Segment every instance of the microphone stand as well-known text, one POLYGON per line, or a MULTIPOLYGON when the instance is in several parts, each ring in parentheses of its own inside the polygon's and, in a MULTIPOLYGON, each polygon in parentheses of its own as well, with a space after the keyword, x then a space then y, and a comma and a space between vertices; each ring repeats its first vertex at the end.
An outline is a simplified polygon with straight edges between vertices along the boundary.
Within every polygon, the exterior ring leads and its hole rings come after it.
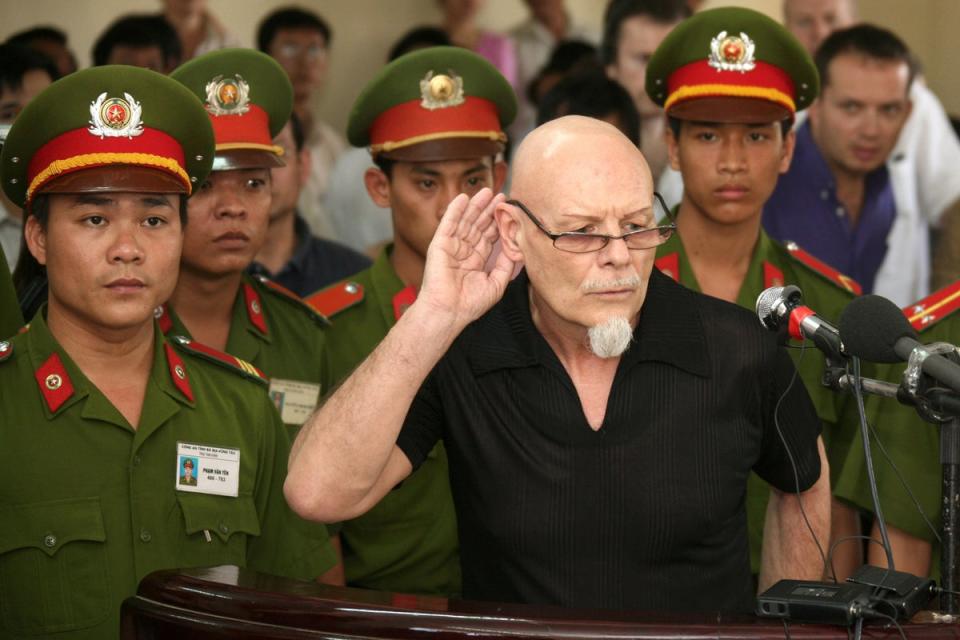
MULTIPOLYGON (((960 394, 936 386, 937 382, 920 371, 923 356, 911 355, 900 385, 867 378, 860 378, 860 388, 863 392, 896 399, 902 404, 914 406, 922 420, 940 424, 940 460, 942 468, 941 529, 941 579, 940 610, 948 614, 957 614, 960 610, 955 593, 960 591, 960 572, 958 568, 958 535, 960 531, 960 394)), ((828 356, 822 384, 837 391, 852 391, 855 387, 854 377, 848 374, 844 364, 828 356)), ((942 343, 928 345, 929 353, 938 353, 955 361, 960 361, 956 347, 942 343)))

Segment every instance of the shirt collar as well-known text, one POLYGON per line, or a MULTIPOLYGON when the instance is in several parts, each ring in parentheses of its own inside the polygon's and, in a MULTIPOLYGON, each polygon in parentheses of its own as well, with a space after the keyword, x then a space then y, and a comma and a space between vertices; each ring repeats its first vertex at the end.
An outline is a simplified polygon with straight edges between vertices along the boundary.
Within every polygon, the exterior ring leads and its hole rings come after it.
MULTIPOLYGON (((811 124, 808 118, 797 130, 794 158, 791 164, 791 171, 795 169, 809 176, 814 183, 835 192, 836 186, 834 177, 827 162, 813 138, 811 124)), ((881 189, 887 184, 888 171, 885 162, 865 176, 865 191, 872 192, 881 189)))
MULTIPOLYGON (((651 273, 646 295, 631 345, 621 358, 620 368, 624 369, 644 361, 659 361, 676 367, 698 376, 708 377, 710 369, 704 330, 696 294, 677 284, 655 269, 651 273)), ((501 302, 481 320, 477 330, 481 332, 480 339, 472 341, 469 347, 469 357, 475 372, 481 374, 501 369, 560 364, 555 355, 532 321, 528 293, 529 280, 524 269, 510 284, 501 302)))

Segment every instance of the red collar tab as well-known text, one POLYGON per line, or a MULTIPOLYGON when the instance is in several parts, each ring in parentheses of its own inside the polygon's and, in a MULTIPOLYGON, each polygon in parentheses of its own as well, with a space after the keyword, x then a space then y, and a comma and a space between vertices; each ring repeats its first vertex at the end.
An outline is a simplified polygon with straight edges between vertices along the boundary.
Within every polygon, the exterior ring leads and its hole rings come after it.
POLYGON ((362 285, 352 281, 347 281, 329 287, 306 298, 305 302, 325 317, 329 318, 362 302, 364 298, 364 289, 362 285))
POLYGON ((960 308, 960 280, 935 292, 923 299, 902 309, 905 315, 915 330, 920 331, 934 325, 960 308))
POLYGON ((262 334, 266 335, 268 331, 266 320, 261 300, 255 289, 249 283, 243 283, 243 290, 246 308, 249 320, 262 334))
POLYGON ((173 327, 173 322, 170 316, 168 304, 164 303, 156 308, 154 311, 154 316, 162 333, 166 336, 173 327))
POLYGON ((764 261, 763 266, 764 288, 784 286, 784 276, 782 271, 777 267, 768 261, 764 261))
POLYGON ((417 295, 417 290, 412 286, 408 286, 395 295, 392 299, 395 319, 398 321, 405 311, 415 302, 417 295))
POLYGON ((43 397, 50 411, 54 413, 73 395, 74 389, 63 364, 58 354, 54 353, 35 371, 35 377, 43 397))
POLYGON ((801 249, 795 242, 787 242, 785 245, 792 257, 820 275, 824 277, 838 286, 856 295, 862 295, 862 287, 852 278, 840 272, 801 249))
POLYGON ((194 402, 194 396, 189 381, 184 362, 169 343, 164 345, 171 378, 174 385, 190 402, 194 402))
POLYGON ((0 362, 7 360, 13 353, 13 344, 9 341, 0 341, 0 362))
POLYGON ((660 257, 655 261, 655 265, 662 273, 676 282, 680 282, 679 265, 679 254, 676 252, 660 257))

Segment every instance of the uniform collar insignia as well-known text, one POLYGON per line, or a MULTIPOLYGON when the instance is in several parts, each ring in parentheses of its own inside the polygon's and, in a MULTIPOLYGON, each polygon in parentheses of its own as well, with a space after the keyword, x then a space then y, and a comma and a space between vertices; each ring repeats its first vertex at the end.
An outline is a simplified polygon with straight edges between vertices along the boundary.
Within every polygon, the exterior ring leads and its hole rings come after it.
POLYGON ((450 69, 448 74, 435 74, 431 69, 420 82, 421 99, 421 106, 426 109, 432 110, 456 106, 464 103, 463 79, 450 69))
POLYGON ((143 127, 141 122, 142 106, 128 93, 124 93, 124 98, 114 97, 108 97, 107 92, 103 92, 90 105, 90 126, 88 132, 103 139, 109 137, 123 137, 132 138, 143 134, 143 127))
POLYGON ((205 86, 206 98, 206 108, 212 116, 241 115, 249 111, 249 84, 237 73, 232 77, 226 78, 222 75, 218 75, 209 81, 205 86))
POLYGON ((74 388, 65 368, 58 354, 54 352, 35 372, 35 377, 41 393, 51 413, 55 413, 68 400, 74 395, 74 388))
POLYGON ((164 344, 171 379, 174 385, 190 402, 194 402, 194 396, 189 381, 184 362, 169 343, 164 344))
POLYGON ((260 297, 254 288, 248 283, 243 283, 243 291, 245 303, 249 321, 257 328, 260 333, 266 335, 268 331, 265 315, 260 297))
POLYGON ((752 71, 756 65, 755 56, 755 45, 748 35, 742 32, 738 36, 728 35, 727 31, 721 31, 716 37, 711 40, 710 46, 711 50, 708 65, 720 71, 738 71, 742 73, 752 71))

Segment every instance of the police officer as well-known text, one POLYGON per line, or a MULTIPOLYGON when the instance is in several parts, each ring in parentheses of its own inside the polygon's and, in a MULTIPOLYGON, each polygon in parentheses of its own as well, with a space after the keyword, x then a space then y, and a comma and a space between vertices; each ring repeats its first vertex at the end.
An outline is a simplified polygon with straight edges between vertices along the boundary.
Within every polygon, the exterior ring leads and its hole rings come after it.
MULTIPOLYGON (((347 132, 351 145, 369 147, 375 167, 366 170, 365 181, 371 200, 392 212, 394 241, 383 250, 371 268, 307 298, 308 302, 333 320, 327 341, 333 384, 345 378, 373 350, 415 298, 423 277, 426 251, 448 203, 460 193, 474 194, 484 187, 501 190, 507 167, 500 159, 507 138, 504 131, 516 115, 516 99, 508 83, 490 63, 463 48, 435 47, 407 54, 387 65, 365 88, 352 108, 347 132)), ((453 595, 460 591, 460 575, 455 516, 448 482, 446 453, 440 443, 420 469, 364 516, 341 525, 346 575, 349 585, 408 592, 453 595)))
MULTIPOLYGON (((670 126, 667 136, 670 165, 682 174, 685 192, 676 212, 678 233, 658 249, 658 269, 692 289, 753 309, 759 293, 770 286, 798 285, 807 304, 825 317, 833 319, 860 288, 855 282, 812 258, 792 243, 781 245, 770 239, 761 228, 763 205, 774 189, 778 175, 788 169, 794 145, 794 133, 790 129, 797 110, 807 107, 817 96, 820 81, 812 61, 802 47, 782 26, 755 11, 737 8, 725 8, 701 12, 680 24, 658 48, 648 66, 646 89, 656 103, 665 107, 670 126)), ((853 433, 853 424, 841 423, 843 397, 820 385, 825 358, 811 346, 802 354, 792 350, 802 378, 824 424, 823 438, 835 478, 853 433)), ((769 490, 755 474, 748 485, 748 511, 753 571, 760 567, 761 538, 769 490)), ((854 518, 853 512, 836 504, 833 511, 854 518)))
POLYGON ((159 569, 231 564, 298 578, 315 578, 336 561, 322 530, 305 526, 287 507, 282 494, 289 440, 260 376, 234 358, 184 340, 164 338, 154 322, 154 309, 174 291, 182 242, 186 196, 205 179, 213 157, 213 133, 201 103, 180 84, 156 73, 133 67, 109 66, 77 72, 53 84, 26 107, 12 128, 0 158, 0 178, 6 195, 25 210, 25 245, 49 278, 49 297, 26 331, 0 344, 0 579, 3 583, 0 637, 106 638, 118 634, 120 605, 146 574, 159 569), (176 483, 184 457, 198 460, 195 487, 176 483))
POLYGON ((319 400, 324 369, 324 318, 291 293, 263 278, 256 278, 244 272, 266 239, 271 199, 270 167, 283 166, 282 151, 272 140, 289 119, 292 107, 292 88, 284 71, 272 58, 260 52, 243 49, 226 49, 207 54, 183 64, 171 75, 203 101, 213 127, 216 149, 212 171, 189 204, 180 278, 169 303, 160 317, 161 326, 167 333, 187 335, 253 364, 270 377, 270 394, 293 436, 319 400))
MULTIPOLYGON (((939 426, 921 419, 914 407, 901 404, 895 400, 871 395, 866 398, 865 407, 868 419, 882 447, 872 441, 873 462, 879 497, 897 570, 922 576, 938 574, 942 476, 939 426)), ((941 342, 956 345, 960 340, 960 281, 951 284, 904 308, 903 312, 919 335, 919 342, 926 344, 941 342)), ((843 473, 835 485, 835 495, 869 514, 875 511, 866 470, 862 439, 859 431, 848 453, 843 473)), ((881 365, 872 376, 897 384, 901 382, 905 364, 881 365)), ((878 545, 871 544, 867 550, 867 563, 878 566, 887 566, 886 552, 878 545)), ((878 525, 874 523, 871 538, 880 540, 878 525)))

